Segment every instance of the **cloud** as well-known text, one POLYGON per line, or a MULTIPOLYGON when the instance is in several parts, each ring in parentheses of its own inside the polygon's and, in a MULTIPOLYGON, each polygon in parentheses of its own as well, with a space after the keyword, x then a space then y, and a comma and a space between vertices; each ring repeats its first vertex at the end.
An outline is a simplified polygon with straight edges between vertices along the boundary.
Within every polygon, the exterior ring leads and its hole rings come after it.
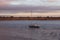
MULTIPOLYGON (((13 5, 11 3, 16 3, 14 2, 19 3, 21 3, 18 5, 26 5, 39 6, 60 6, 60 0, 0 0, 0 6, 1 4, 8 5, 13 5)), ((14 5, 15 5, 16 4, 14 4, 14 5)))
POLYGON ((22 11, 25 10, 30 10, 28 11, 33 10, 33 11, 36 10, 36 11, 39 10, 46 10, 44 11, 48 10, 46 11, 51 10, 49 11, 54 10, 60 10, 60 6, 31 6, 21 5, 19 6, 0 6, 0 10, 18 10, 22 11))
POLYGON ((24 12, 25 11, 30 12, 32 10, 34 12, 49 12, 58 10, 59 12, 60 8, 60 0, 0 0, 0 13, 2 9, 3 10, 7 10, 9 13, 9 11, 12 12, 24 12), (15 2, 19 3, 17 2, 21 3, 18 5, 14 5, 10 4, 11 2, 15 3, 15 2), (55 2, 52 2, 53 1, 55 2))

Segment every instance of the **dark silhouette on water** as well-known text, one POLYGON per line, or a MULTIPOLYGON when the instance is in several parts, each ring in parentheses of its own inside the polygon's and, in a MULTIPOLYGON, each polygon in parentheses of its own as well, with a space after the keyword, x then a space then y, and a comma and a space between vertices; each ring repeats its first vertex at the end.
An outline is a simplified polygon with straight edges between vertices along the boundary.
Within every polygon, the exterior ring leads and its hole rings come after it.
MULTIPOLYGON (((33 25, 29 25, 29 28, 38 28, 40 27, 36 24, 33 24, 33 22, 30 23, 33 25)), ((31 18, 32 16, 32 9, 31 11, 31 18)))
POLYGON ((29 25, 29 28, 41 28, 36 24, 32 25, 29 25))

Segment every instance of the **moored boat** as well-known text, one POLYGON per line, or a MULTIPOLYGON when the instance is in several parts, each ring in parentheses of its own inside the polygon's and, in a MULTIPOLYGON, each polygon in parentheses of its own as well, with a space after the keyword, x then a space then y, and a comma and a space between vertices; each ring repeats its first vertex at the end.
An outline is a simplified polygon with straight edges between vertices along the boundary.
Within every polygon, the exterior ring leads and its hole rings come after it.
POLYGON ((29 28, 40 28, 40 26, 36 24, 32 25, 29 25, 29 28))

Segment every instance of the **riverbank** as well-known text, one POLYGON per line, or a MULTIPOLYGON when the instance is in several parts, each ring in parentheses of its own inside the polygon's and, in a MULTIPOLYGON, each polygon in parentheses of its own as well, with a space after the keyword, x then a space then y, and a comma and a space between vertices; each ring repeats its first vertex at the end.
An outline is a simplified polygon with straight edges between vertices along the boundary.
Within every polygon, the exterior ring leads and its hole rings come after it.
POLYGON ((0 17, 0 20, 60 20, 60 17, 0 17))

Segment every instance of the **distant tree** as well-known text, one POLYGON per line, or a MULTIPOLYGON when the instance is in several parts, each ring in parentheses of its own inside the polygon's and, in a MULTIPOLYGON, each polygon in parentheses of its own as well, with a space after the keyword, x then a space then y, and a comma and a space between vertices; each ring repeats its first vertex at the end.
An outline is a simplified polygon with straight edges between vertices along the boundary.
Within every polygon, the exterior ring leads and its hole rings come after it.
POLYGON ((1 15, 0 17, 1 19, 1 15))
POLYGON ((13 18, 13 16, 10 16, 10 18, 13 18))
POLYGON ((49 18, 49 16, 46 17, 49 18))
POLYGON ((5 18, 5 16, 2 17, 5 18))

